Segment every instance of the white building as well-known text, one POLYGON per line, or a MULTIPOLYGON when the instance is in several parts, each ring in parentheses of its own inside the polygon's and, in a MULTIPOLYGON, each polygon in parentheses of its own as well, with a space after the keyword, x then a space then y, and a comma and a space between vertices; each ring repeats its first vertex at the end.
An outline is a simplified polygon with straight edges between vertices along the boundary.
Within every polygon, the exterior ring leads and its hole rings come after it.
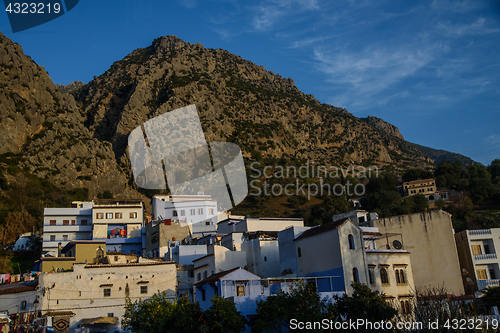
POLYGON ((152 207, 153 219, 167 219, 176 220, 180 222, 191 224, 209 220, 213 220, 213 225, 217 225, 217 201, 212 199, 210 195, 155 195, 152 200, 152 207))
POLYGON ((92 240, 92 212, 93 202, 75 203, 72 208, 44 208, 43 231, 43 251, 50 256, 58 256, 58 243, 60 242, 63 248, 69 241, 76 240, 92 240))
POLYGON ((465 230, 455 234, 455 239, 462 273, 462 277, 466 294, 472 294, 476 291, 485 289, 487 286, 500 286, 500 272, 499 267, 500 263, 500 259, 497 255, 497 249, 500 249, 500 228, 490 228, 492 229, 465 230))
POLYGON ((11 322, 12 325, 32 322, 32 319, 37 310, 40 309, 39 304, 39 296, 41 295, 38 289, 38 280, 33 281, 9 283, 0 285, 0 312, 6 313, 8 316, 18 314, 15 322, 11 322))
POLYGON ((102 240, 106 241, 108 251, 122 252, 127 253, 141 255, 143 250, 142 237, 142 232, 141 230, 144 225, 144 203, 140 200, 112 200, 98 200, 94 202, 92 212, 92 240, 102 240))
POLYGON ((280 231, 293 226, 303 226, 303 218, 253 218, 235 219, 230 217, 230 218, 220 221, 217 226, 217 232, 220 234, 229 234, 235 232, 244 232, 267 231, 280 231))
POLYGON ((109 332, 122 331, 121 318, 125 312, 126 299, 130 298, 132 302, 139 299, 145 299, 160 291, 165 291, 173 300, 176 296, 177 279, 175 262, 152 261, 140 263, 116 264, 97 264, 93 265, 81 264, 74 264, 74 272, 44 274, 40 276, 39 289, 42 293, 40 308, 44 316, 53 317, 53 325, 67 326, 70 332, 84 332, 97 330, 101 332, 109 332))

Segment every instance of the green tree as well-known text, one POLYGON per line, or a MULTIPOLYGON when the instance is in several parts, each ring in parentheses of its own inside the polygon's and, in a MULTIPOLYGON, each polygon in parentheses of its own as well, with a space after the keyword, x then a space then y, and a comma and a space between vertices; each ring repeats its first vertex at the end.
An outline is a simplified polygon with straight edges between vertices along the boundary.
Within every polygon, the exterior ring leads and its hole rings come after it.
POLYGON ((483 292, 484 293, 481 299, 487 306, 496 306, 500 308, 500 287, 498 286, 493 286, 495 287, 490 287, 486 288, 483 292))
POLYGON ((241 332, 245 330, 247 321, 245 317, 237 309, 232 299, 225 299, 217 296, 211 299, 212 306, 205 311, 203 316, 205 320, 206 326, 211 333, 220 333, 224 332, 233 333, 241 332))
POLYGON ((345 295, 341 297, 336 297, 335 307, 337 312, 345 318, 354 320, 361 319, 372 322, 389 321, 395 317, 399 312, 384 300, 384 295, 377 291, 373 291, 365 284, 354 282, 352 285, 354 292, 352 296, 345 295))
MULTIPOLYGON (((308 322, 321 321, 322 319, 331 317, 331 313, 328 312, 329 308, 327 302, 321 298, 317 292, 314 284, 305 284, 298 282, 289 294, 280 290, 276 295, 272 295, 258 302, 256 311, 257 315, 256 321, 252 323, 252 332, 289 332, 290 328, 290 320, 295 319, 299 322, 308 322)), ((315 332, 313 329, 308 331, 315 332)))
POLYGON ((198 332, 204 323, 203 313, 198 303, 191 303, 186 297, 182 297, 177 300, 172 301, 168 296, 166 292, 162 292, 153 295, 151 298, 144 300, 137 300, 134 302, 127 298, 123 323, 124 328, 135 332, 152 333, 157 333, 198 332))

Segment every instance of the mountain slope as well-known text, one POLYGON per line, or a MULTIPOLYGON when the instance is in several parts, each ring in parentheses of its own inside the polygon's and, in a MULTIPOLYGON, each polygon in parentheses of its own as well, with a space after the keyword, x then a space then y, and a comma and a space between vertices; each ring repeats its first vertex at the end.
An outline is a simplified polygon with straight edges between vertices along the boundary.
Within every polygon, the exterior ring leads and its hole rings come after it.
POLYGON ((2 152, 21 155, 21 166, 41 178, 48 178, 52 183, 68 188, 89 187, 91 197, 105 190, 110 190, 117 196, 136 196, 127 150, 127 136, 134 129, 153 117, 189 104, 197 106, 207 141, 230 141, 238 144, 248 160, 267 158, 282 158, 294 163, 303 163, 307 160, 323 165, 366 165, 370 164, 404 166, 427 165, 427 159, 420 151, 401 138, 388 136, 342 109, 320 103, 311 96, 300 92, 290 78, 284 78, 224 50, 205 49, 201 44, 189 44, 173 36, 158 38, 149 47, 135 50, 123 59, 114 63, 110 69, 87 84, 76 83, 59 89, 73 94, 59 92, 43 68, 22 53, 21 47, 2 36, 0 42, 0 65, 4 69, 0 81, 4 88, 0 95, 2 152))

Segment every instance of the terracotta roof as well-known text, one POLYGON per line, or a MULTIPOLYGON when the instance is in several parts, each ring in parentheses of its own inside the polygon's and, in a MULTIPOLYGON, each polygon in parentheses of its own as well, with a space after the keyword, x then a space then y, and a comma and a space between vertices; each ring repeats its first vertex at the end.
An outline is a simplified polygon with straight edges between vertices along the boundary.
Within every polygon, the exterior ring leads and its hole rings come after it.
POLYGON ((38 286, 38 280, 33 280, 35 281, 23 282, 19 282, 7 284, 2 285, 2 289, 0 289, 0 295, 18 293, 36 290, 38 286))
POLYGON ((241 268, 242 267, 237 267, 232 269, 213 274, 206 278, 194 284, 196 285, 200 285, 209 283, 214 282, 227 275, 241 268))
POLYGON ((420 183, 424 182, 435 181, 435 179, 427 179, 423 180, 418 180, 406 182, 403 183, 403 185, 413 184, 420 183))
POLYGON ((327 223, 320 226, 317 226, 307 230, 302 233, 301 235, 294 239, 294 241, 300 239, 323 233, 324 232, 336 229, 342 225, 346 222, 350 220, 350 218, 345 218, 343 219, 327 223))

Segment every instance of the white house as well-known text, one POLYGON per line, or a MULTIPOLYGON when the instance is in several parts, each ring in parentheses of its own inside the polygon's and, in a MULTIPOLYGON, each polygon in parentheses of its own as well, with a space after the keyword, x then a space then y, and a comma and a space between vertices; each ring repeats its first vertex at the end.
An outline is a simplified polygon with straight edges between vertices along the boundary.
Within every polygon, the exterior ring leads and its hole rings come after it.
POLYGON ((107 200, 102 199, 94 202, 92 212, 92 240, 102 240, 106 241, 108 251, 122 252, 141 255, 143 249, 141 228, 144 226, 144 203, 140 200, 113 200, 115 199, 107 200))
POLYGON ((69 241, 76 240, 92 240, 92 212, 93 202, 74 202, 71 208, 44 208, 43 231, 43 251, 49 256, 58 256, 58 245, 60 242, 63 248, 69 241))
POLYGON ((169 219, 190 224, 196 223, 207 220, 212 220, 215 226, 217 223, 217 201, 212 199, 210 195, 155 195, 152 200, 152 207, 153 219, 169 219))
POLYGON ((121 318, 125 312, 126 299, 129 298, 133 301, 147 298, 160 291, 165 291, 173 300, 176 296, 177 279, 175 262, 155 261, 122 264, 74 264, 74 272, 44 274, 40 276, 39 289, 42 294, 40 308, 42 315, 53 318, 53 326, 68 327, 70 332, 85 332, 89 329, 97 329, 101 332, 110 332, 121 331, 121 318))
MULTIPOLYGON (((40 309, 39 304, 39 298, 41 294, 38 290, 38 280, 32 280, 34 281, 9 283, 0 285, 0 313, 5 313, 9 316, 16 315, 16 318, 11 322, 11 326, 32 323, 36 313, 40 309)), ((0 329, 2 326, 2 322, 0 322, 0 329)))
POLYGON ((472 294, 476 291, 485 289, 487 286, 500 286, 500 259, 497 254, 497 249, 500 249, 500 228, 493 228, 489 229, 465 230, 455 234, 455 238, 465 291, 468 294, 472 294))

